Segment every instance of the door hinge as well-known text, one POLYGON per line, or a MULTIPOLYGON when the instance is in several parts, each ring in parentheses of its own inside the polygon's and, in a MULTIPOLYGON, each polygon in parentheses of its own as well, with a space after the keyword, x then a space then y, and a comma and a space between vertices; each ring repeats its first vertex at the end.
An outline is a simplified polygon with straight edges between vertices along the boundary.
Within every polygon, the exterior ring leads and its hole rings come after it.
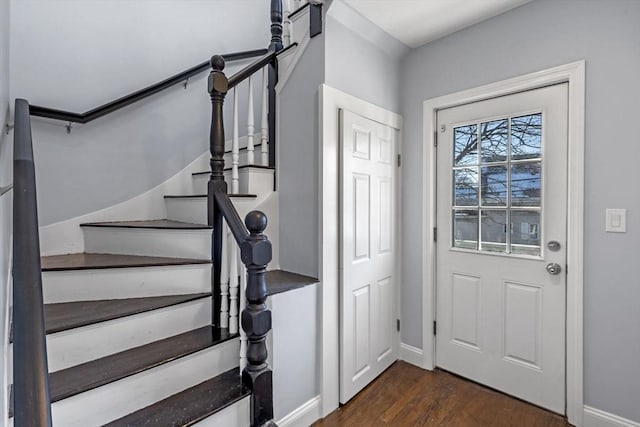
POLYGON ((437 323, 434 319, 433 324, 433 334, 434 336, 437 335, 437 323))
POLYGON ((398 333, 400 330, 400 319, 397 319, 397 323, 396 324, 398 333))
POLYGON ((434 139, 433 137, 434 147, 436 147, 437 149, 438 143, 438 136, 437 131, 434 131, 434 139))
POLYGON ((434 227, 433 230, 433 238, 434 242, 437 242, 437 227, 434 227))
POLYGON ((400 167, 401 167, 401 156, 399 153, 397 156, 397 166, 400 167))

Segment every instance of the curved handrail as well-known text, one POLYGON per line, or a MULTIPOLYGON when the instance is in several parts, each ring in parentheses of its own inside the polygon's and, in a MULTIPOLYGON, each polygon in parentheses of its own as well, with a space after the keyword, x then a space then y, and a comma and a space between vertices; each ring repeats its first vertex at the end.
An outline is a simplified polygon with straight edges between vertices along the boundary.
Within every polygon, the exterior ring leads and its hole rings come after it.
MULTIPOLYGON (((188 78, 205 71, 210 68, 210 61, 205 61, 184 71, 152 85, 95 108, 84 113, 78 113, 46 107, 34 105, 30 105, 29 111, 31 115, 46 118, 84 124, 111 113, 148 97, 180 83, 188 78)), ((253 58, 258 56, 262 56, 268 53, 267 48, 233 53, 222 55, 226 61, 234 61, 253 58)))
POLYGON ((13 358, 14 362, 13 369, 14 426, 52 426, 51 415, 46 344, 39 237, 35 175, 29 108, 29 103, 23 99, 15 99, 13 211, 13 358))

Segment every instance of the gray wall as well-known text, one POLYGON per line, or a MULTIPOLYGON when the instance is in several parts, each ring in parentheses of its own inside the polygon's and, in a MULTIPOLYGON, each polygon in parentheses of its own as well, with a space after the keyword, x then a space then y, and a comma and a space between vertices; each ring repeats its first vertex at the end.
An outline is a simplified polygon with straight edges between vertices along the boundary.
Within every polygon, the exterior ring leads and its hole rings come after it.
MULTIPOLYGON (((319 85, 324 82, 324 55, 325 39, 324 34, 313 39, 300 59, 295 70, 281 92, 279 99, 279 134, 277 150, 277 164, 280 224, 279 251, 280 267, 286 270, 318 277, 318 141, 319 137, 318 120, 319 85)), ((305 288, 305 292, 274 296, 274 369, 285 370, 274 374, 275 411, 277 420, 319 394, 320 364, 316 360, 321 348, 318 339, 319 324, 316 312, 320 302, 315 287, 305 288), (283 336, 277 331, 278 325, 286 324, 283 336), (276 298, 282 299, 283 303, 276 305, 276 298), (296 295, 300 295, 294 302, 290 299, 296 295), (279 307, 286 312, 277 312, 279 307)))
POLYGON ((279 128, 277 172, 278 176, 278 189, 280 193, 280 262, 282 269, 318 277, 318 214, 319 210, 318 195, 318 176, 319 136, 318 119, 319 87, 324 81, 324 56, 325 38, 322 34, 311 41, 281 93, 279 100, 279 128))
MULTIPOLYGON (((5 186, 12 182, 12 145, 9 138, 4 131, 5 124, 8 120, 9 110, 9 47, 10 43, 9 26, 9 3, 5 1, 0 1, 0 125, 2 126, 0 134, 0 186, 5 186)), ((4 321, 6 314, 8 291, 9 255, 10 250, 11 222, 12 191, 0 197, 0 326, 0 342, 4 349, 7 341, 4 321)), ((5 360, 4 355, 0 355, 0 406, 0 419, 5 419, 5 392, 6 388, 4 382, 5 360)))
POLYGON ((584 324, 585 342, 585 404, 640 422, 640 362, 640 340, 637 335, 640 322, 640 281, 636 270, 640 247, 640 198, 638 194, 640 146, 638 137, 627 128, 638 118, 640 93, 640 2, 632 0, 592 1, 565 0, 561 1, 538 0, 412 51, 404 62, 402 77, 402 111, 405 121, 405 157, 403 172, 405 185, 403 195, 404 251, 403 342, 421 348, 422 255, 420 238, 422 227, 421 208, 424 192, 422 188, 422 102, 426 99, 583 59, 587 66, 586 97, 586 160, 584 324), (628 209, 627 234, 609 234, 604 232, 604 214, 607 207, 628 209))
MULTIPOLYGON (((35 104, 82 112, 161 80, 207 59, 213 54, 267 47, 269 41, 269 2, 261 0, 197 0, 185 2, 180 0, 137 2, 118 0, 56 0, 43 2, 36 0, 11 0, 11 96, 25 98, 35 104)), ((38 119, 33 121, 34 150, 37 168, 40 223, 45 225, 104 208, 129 199, 154 187, 175 174, 207 149, 211 107, 206 88, 206 73, 192 79, 187 90, 178 86, 86 125, 76 125, 69 136, 61 123, 38 119)), ((240 114, 242 131, 246 116, 246 89, 240 95, 245 102, 240 114)), ((232 122, 227 114, 227 125, 232 122)), ((261 104, 257 96, 256 107, 261 104)))
POLYGON ((341 0, 335 0, 329 10, 326 21, 326 44, 325 81, 327 85, 394 112, 400 112, 400 60, 409 50, 408 48, 352 9, 341 0))

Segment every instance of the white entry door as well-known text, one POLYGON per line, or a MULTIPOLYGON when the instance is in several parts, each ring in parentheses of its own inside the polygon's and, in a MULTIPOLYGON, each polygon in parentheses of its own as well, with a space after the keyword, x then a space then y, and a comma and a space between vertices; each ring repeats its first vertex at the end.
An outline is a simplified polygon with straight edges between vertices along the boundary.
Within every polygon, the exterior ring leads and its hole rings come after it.
POLYGON ((395 207, 396 187, 396 130, 348 111, 341 110, 341 199, 341 257, 340 274, 341 283, 340 402, 345 403, 380 374, 397 359, 397 285, 395 267, 396 245, 396 212, 395 207))
POLYGON ((567 209, 567 140, 568 88, 566 83, 438 111, 437 116, 437 302, 436 365, 442 368, 561 414, 565 414, 565 328, 567 209))

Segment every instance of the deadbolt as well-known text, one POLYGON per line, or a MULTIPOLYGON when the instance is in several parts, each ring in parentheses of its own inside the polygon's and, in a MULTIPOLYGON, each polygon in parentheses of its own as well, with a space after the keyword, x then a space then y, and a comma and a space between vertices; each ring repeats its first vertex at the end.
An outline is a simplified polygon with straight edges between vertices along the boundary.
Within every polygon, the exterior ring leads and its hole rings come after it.
POLYGON ((556 252, 560 250, 561 246, 561 244, 557 241, 549 241, 547 245, 548 249, 551 251, 556 252))

